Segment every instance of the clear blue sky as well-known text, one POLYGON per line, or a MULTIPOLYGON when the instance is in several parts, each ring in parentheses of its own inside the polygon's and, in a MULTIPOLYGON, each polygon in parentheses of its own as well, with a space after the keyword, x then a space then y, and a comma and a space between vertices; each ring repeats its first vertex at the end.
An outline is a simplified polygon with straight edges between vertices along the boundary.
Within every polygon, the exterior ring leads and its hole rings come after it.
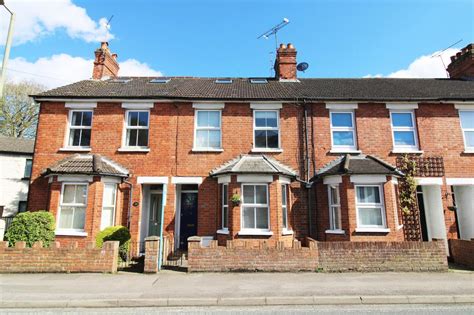
MULTIPOLYGON (((458 48, 474 41, 474 0, 400 0, 268 1, 165 1, 77 0, 73 3, 84 8, 93 20, 114 15, 111 32, 117 37, 110 42, 112 51, 118 53, 120 60, 134 58, 167 75, 212 76, 269 76, 270 59, 274 60, 274 40, 255 39, 260 34, 286 17, 290 19, 290 24, 279 33, 279 42, 293 42, 298 51, 298 61, 306 61, 311 65, 303 77, 361 77, 368 74, 386 74, 406 67, 416 58, 444 48, 460 39, 464 39, 458 48)), ((60 53, 91 59, 98 44, 70 38, 64 31, 57 30, 54 34, 14 47, 11 57, 23 57, 30 61, 60 53)))

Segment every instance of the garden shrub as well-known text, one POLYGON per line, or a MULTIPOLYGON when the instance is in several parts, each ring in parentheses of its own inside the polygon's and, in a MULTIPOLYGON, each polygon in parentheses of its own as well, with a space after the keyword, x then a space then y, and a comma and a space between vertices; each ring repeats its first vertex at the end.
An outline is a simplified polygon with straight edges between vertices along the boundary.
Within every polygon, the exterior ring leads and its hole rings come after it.
POLYGON ((112 226, 106 228, 98 233, 96 237, 96 245, 98 248, 102 248, 104 242, 109 241, 119 241, 119 255, 121 259, 126 260, 129 249, 131 236, 129 231, 127 227, 121 226, 112 226))
POLYGON ((31 247, 36 241, 43 241, 43 246, 48 247, 55 238, 55 221, 54 217, 50 212, 44 211, 37 211, 33 212, 27 212, 21 213, 15 216, 5 235, 5 239, 9 242, 9 246, 14 246, 17 241, 25 241, 27 247, 31 247))

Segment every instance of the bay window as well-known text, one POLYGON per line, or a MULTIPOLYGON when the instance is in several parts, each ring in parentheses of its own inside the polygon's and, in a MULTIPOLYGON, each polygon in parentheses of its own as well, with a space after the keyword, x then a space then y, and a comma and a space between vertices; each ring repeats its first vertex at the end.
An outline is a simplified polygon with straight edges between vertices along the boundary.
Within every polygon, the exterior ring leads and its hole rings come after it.
POLYGON ((328 185, 329 212, 330 231, 338 231, 342 230, 341 217, 341 211, 340 198, 339 185, 328 185))
POLYGON ((383 187, 380 185, 355 185, 356 193, 357 224, 358 228, 386 228, 385 217, 385 212, 383 200, 383 187))
POLYGON ((288 198, 287 193, 288 189, 288 185, 284 184, 282 186, 281 184, 282 196, 282 227, 284 230, 288 230, 289 229, 288 222, 288 198))
POLYGON ((85 221, 85 216, 87 205, 87 198, 88 184, 84 183, 63 183, 60 201, 60 204, 58 216, 58 230, 77 231, 84 231, 85 221))
POLYGON ((229 207, 228 202, 229 198, 228 197, 228 184, 223 184, 222 187, 222 211, 221 216, 222 214, 221 228, 224 230, 228 229, 228 211, 229 207))
POLYGON ((102 208, 101 221, 101 225, 100 229, 102 230, 106 228, 114 225, 115 220, 116 202, 116 191, 117 185, 113 183, 105 183, 104 186, 103 199, 102 208))
POLYGON ((254 230, 269 231, 269 215, 268 192, 268 185, 264 184, 243 184, 242 187, 242 206, 241 204, 242 218, 241 229, 246 230, 254 230))

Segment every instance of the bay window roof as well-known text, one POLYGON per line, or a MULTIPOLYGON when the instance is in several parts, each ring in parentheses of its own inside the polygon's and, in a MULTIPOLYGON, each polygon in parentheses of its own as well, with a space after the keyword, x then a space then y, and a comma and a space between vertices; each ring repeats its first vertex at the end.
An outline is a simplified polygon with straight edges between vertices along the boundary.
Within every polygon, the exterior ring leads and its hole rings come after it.
POLYGON ((238 157, 216 168, 210 172, 210 176, 216 176, 230 174, 264 174, 285 175, 293 178, 297 177, 297 172, 273 158, 263 155, 239 155, 238 157))

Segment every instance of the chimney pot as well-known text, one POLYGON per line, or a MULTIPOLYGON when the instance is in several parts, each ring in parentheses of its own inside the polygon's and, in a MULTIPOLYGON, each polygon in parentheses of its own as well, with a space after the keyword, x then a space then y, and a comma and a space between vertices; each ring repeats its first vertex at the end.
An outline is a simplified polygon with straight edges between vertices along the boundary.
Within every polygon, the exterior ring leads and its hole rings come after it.
POLYGON ((294 46, 290 43, 288 43, 287 48, 290 49, 294 49, 294 46))
POLYGON ((280 80, 297 80, 296 57, 297 52, 294 46, 289 42, 288 46, 284 44, 280 44, 279 48, 277 52, 274 68, 275 70, 275 77, 280 80))
POLYGON ((100 48, 95 51, 95 57, 93 69, 92 78, 96 80, 100 80, 109 77, 118 77, 119 65, 117 61, 117 54, 111 54, 108 42, 101 42, 100 48))
POLYGON ((457 53, 453 56, 451 56, 451 62, 447 68, 451 79, 474 79, 474 52, 472 48, 473 44, 472 43, 461 49, 461 51, 457 53))

